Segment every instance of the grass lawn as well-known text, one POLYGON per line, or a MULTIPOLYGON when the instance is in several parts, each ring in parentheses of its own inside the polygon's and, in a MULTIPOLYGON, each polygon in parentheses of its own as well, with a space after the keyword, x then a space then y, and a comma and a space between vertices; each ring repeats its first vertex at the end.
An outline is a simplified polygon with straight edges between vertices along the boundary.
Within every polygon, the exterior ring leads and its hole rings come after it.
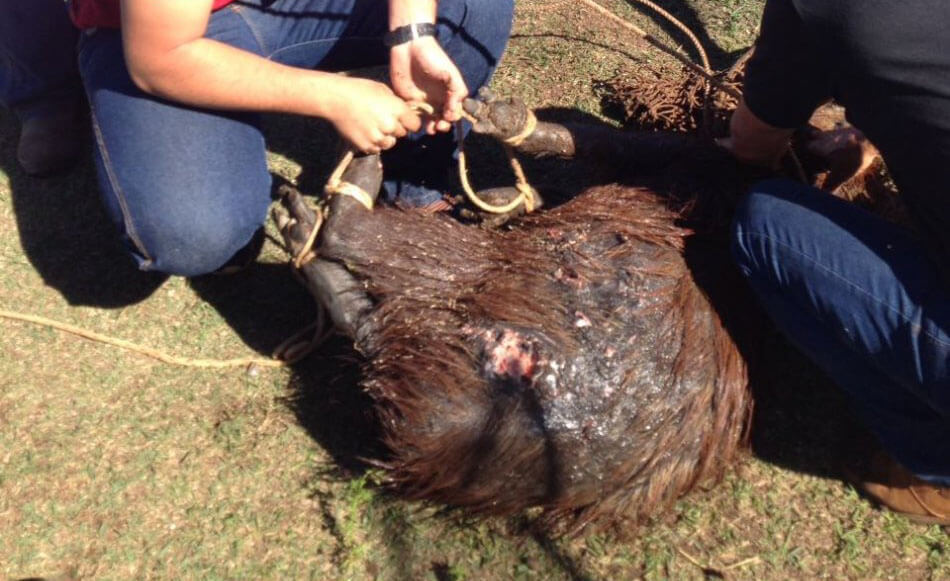
MULTIPOLYGON (((768 364, 754 428, 753 448, 719 486, 695 492, 625 539, 596 533, 572 539, 549 538, 526 527, 527 519, 475 520, 387 497, 374 485, 380 475, 362 470, 356 460, 366 436, 362 397, 352 389, 352 358, 340 342, 292 369, 243 368, 215 371, 175 367, 40 327, 0 320, 0 578, 51 576, 104 579, 562 579, 950 579, 950 537, 938 527, 922 527, 874 508, 839 479, 834 463, 853 427, 844 406, 824 377, 775 336, 764 346, 768 364)), ((241 277, 189 280, 139 274, 122 253, 98 201, 91 163, 53 180, 28 179, 14 165, 17 125, 9 111, 0 113, 0 308, 42 315, 185 356, 215 358, 263 355, 315 314, 312 301, 290 276, 282 250, 269 241, 261 262, 241 277)), ((571 0, 520 0, 510 50, 494 81, 499 94, 519 94, 533 107, 562 108, 603 118, 594 82, 655 67, 669 67, 670 60, 571 0)), ((717 66, 726 65, 755 38, 762 0, 666 0, 660 2, 696 30, 717 66)), ((318 124, 276 117, 267 122, 272 170, 316 192, 329 171, 328 146, 318 124)), ((687 46, 683 38, 624 1, 603 3, 675 45, 687 46)))

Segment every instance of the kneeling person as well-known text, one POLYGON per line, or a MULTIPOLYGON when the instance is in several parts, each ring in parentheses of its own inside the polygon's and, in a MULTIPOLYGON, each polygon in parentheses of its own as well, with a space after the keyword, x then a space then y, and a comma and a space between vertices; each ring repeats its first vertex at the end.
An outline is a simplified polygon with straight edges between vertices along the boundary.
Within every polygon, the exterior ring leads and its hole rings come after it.
POLYGON ((450 124, 458 119, 462 98, 487 83, 506 45, 512 20, 513 0, 388 0, 253 0, 237 3, 225 0, 72 0, 72 20, 86 31, 80 42, 80 70, 90 98, 96 142, 97 170, 105 205, 142 269, 191 276, 212 272, 245 256, 259 234, 270 200, 270 181, 258 115, 266 111, 326 118, 351 145, 367 153, 391 149, 403 137, 424 128, 427 134, 393 150, 392 174, 385 185, 388 196, 416 206, 439 201, 441 182, 454 151, 450 124), (337 75, 337 71, 377 65, 389 63, 393 87, 374 81, 337 75), (423 121, 406 102, 424 99, 438 110, 434 119, 423 121))
POLYGON ((922 521, 950 524, 950 202, 945 191, 950 185, 950 19, 950 4, 928 0, 873 4, 852 0, 768 0, 756 49, 747 69, 745 99, 732 119, 731 149, 739 159, 771 165, 785 152, 792 129, 806 123, 814 110, 830 97, 846 107, 849 120, 879 148, 918 226, 919 236, 819 190, 789 180, 775 180, 756 185, 736 213, 733 254, 765 308, 784 333, 829 374, 849 396, 858 415, 879 439, 884 451, 870 456, 857 484, 884 505, 922 521))

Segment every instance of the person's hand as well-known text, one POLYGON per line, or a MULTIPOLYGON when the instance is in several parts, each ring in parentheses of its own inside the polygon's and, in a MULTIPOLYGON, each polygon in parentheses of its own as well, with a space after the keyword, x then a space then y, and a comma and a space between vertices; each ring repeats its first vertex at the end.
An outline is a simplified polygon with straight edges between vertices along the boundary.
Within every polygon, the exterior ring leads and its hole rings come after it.
POLYGON ((398 139, 421 128, 422 122, 418 113, 414 111, 386 85, 372 80, 349 77, 339 77, 335 93, 336 100, 327 117, 344 139, 348 141, 357 149, 366 153, 378 153, 394 146, 398 139))
POLYGON ((806 135, 804 146, 807 151, 821 159, 827 168, 828 174, 821 185, 824 189, 834 192, 842 185, 867 173, 880 157, 878 150, 858 129, 850 126, 844 126, 824 131, 814 129, 806 135))
POLYGON ((391 80, 395 93, 407 101, 426 102, 436 108, 437 118, 428 121, 425 126, 428 133, 450 130, 454 122, 460 120, 462 100, 468 95, 468 89, 458 69, 434 37, 426 36, 392 47, 390 57, 390 66, 391 80))
POLYGON ((779 168, 781 159, 787 151, 793 130, 771 126, 760 119, 753 113, 743 100, 734 112, 730 120, 730 136, 716 140, 717 144, 731 153, 735 158, 741 162, 773 169, 779 168))
POLYGON ((860 172, 870 166, 878 155, 877 151, 860 130, 850 126, 846 126, 827 130, 811 130, 806 137, 805 147, 809 152, 822 158, 831 165, 845 158, 860 172))

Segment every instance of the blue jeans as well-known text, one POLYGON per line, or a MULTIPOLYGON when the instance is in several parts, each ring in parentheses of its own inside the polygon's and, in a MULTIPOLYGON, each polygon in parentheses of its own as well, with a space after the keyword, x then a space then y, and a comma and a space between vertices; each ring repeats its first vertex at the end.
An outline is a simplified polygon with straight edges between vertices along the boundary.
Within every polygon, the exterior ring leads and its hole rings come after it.
POLYGON ((22 119, 43 114, 66 103, 72 105, 81 93, 76 62, 76 43, 79 32, 71 25, 63 0, 4 0, 0 13, 0 104, 14 109, 22 119))
POLYGON ((773 180, 758 184, 738 208, 733 231, 733 256, 775 324, 846 392, 859 415, 891 455, 922 479, 950 486, 950 290, 939 276, 924 244, 905 230, 827 193, 787 180, 773 180))
MULTIPOLYGON (((271 179, 267 169, 264 142, 257 115, 227 113, 189 108, 146 95, 132 84, 123 57, 120 32, 113 30, 100 30, 84 35, 80 42, 80 68, 92 111, 99 181, 106 207, 142 269, 191 276, 214 271, 246 244, 264 221, 270 198, 271 179)), ((337 71, 388 63, 388 51, 380 41, 387 27, 387 3, 381 0, 243 0, 213 14, 205 36, 291 66, 337 71)), ((441 0, 438 5, 438 39, 473 91, 487 83, 506 46, 512 20, 513 0, 441 0)), ((418 168, 448 169, 455 147, 451 136, 421 137, 402 147, 402 164, 416 171, 403 170, 403 183, 389 186, 409 204, 424 204, 441 196, 429 186, 430 174, 418 168)))

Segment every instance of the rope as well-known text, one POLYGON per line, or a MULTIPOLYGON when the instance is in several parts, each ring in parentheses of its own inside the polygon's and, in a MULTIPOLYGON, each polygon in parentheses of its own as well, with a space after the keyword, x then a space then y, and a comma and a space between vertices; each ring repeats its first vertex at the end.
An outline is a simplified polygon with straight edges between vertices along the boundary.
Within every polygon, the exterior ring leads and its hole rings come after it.
MULTIPOLYGON (((714 83, 721 90, 725 90, 725 86, 720 86, 714 78, 714 74, 706 52, 699 40, 689 28, 667 11, 650 0, 634 0, 642 5, 658 13, 687 36, 699 54, 703 66, 701 70, 687 58, 679 54, 679 52, 667 47, 654 37, 638 27, 615 15, 592 0, 583 0, 584 3, 638 34, 646 40, 679 60, 701 75, 705 80, 703 91, 703 132, 709 135, 712 117, 710 98, 711 91, 714 83)), ((726 93, 732 95, 731 91, 726 93)))
POLYGON ((346 152, 328 179, 324 189, 327 196, 338 195, 344 195, 352 198, 361 204, 368 210, 372 210, 374 206, 374 199, 370 194, 358 186, 352 183, 343 181, 342 177, 348 167, 355 157, 355 151, 350 148, 346 152))
POLYGON ((803 184, 810 185, 810 182, 800 158, 790 145, 787 150, 787 154, 791 161, 797 177, 803 184))
POLYGON ((314 208, 314 213, 316 217, 316 221, 307 239, 301 249, 293 259, 293 265, 295 269, 299 269, 306 263, 315 258, 315 253, 312 249, 324 221, 324 211, 320 208, 314 208))
POLYGON ((528 116, 525 125, 520 133, 504 140, 504 142, 512 147, 519 147, 529 136, 533 134, 537 127, 537 118, 532 110, 527 109, 528 116))
POLYGON ((289 362, 272 359, 256 358, 252 357, 222 360, 188 358, 171 355, 155 349, 135 344, 125 340, 111 337, 68 324, 52 320, 44 317, 17 313, 11 311, 0 309, 0 317, 47 327, 79 336, 86 339, 113 346, 144 355, 168 364, 188 367, 203 368, 215 368, 246 367, 252 365, 271 368, 286 366, 289 362))
POLYGON ((637 26, 616 15, 593 0, 581 0, 584 4, 606 16, 610 19, 631 31, 658 48, 677 59, 691 70, 705 79, 711 86, 724 93, 737 99, 741 99, 741 94, 733 88, 726 86, 715 78, 705 51, 696 36, 681 22, 668 12, 649 0, 634 0, 652 9, 668 20, 672 24, 685 33, 699 53, 703 63, 702 67, 694 63, 690 59, 664 44, 655 37, 637 26))
MULTIPOLYGON (((464 192, 471 203, 484 212, 494 214, 505 214, 524 204, 526 214, 535 211, 535 191, 528 181, 524 171, 514 152, 513 148, 521 144, 533 133, 537 126, 537 119, 529 109, 525 125, 517 135, 508 138, 503 142, 505 151, 516 180, 515 188, 520 192, 514 199, 503 205, 493 205, 480 198, 471 185, 468 176, 467 158, 464 147, 465 137, 461 121, 456 124, 458 147, 458 162, 459 178, 464 192)), ((474 124, 478 120, 467 113, 463 112, 463 117, 474 124)))
POLYGON ((670 13, 650 0, 634 0, 653 10, 665 18, 688 37, 693 44, 700 56, 704 69, 710 76, 713 72, 708 56, 701 43, 689 27, 684 24, 670 13))
POLYGON ((334 334, 334 329, 327 325, 325 308, 318 304, 317 317, 314 322, 301 329, 289 337, 274 349, 272 356, 290 365, 299 362, 312 353, 334 334), (300 340, 312 332, 311 339, 304 341, 300 340))
MULTIPOLYGON (((581 0, 583 3, 636 34, 653 45, 674 57, 706 81, 703 110, 704 123, 707 133, 710 122, 710 101, 709 97, 710 89, 714 88, 738 100, 742 101, 742 94, 733 88, 725 85, 716 79, 707 55, 700 41, 690 29, 670 13, 650 0, 633 0, 653 10, 665 18, 688 37, 701 57, 702 69, 677 51, 665 45, 653 36, 634 24, 627 21, 608 10, 593 0, 581 0)), ((797 154, 789 147, 788 153, 798 178, 803 183, 809 183, 803 166, 797 154)), ((745 53, 732 67, 726 77, 728 77, 750 58, 752 50, 745 53)))
MULTIPOLYGON (((312 353, 328 339, 334 332, 333 328, 328 328, 324 306, 318 302, 316 320, 293 334, 277 346, 272 353, 273 357, 282 361, 287 365, 297 363, 312 353), (311 339, 304 341, 300 340, 309 333, 312 333, 311 339)), ((313 247, 325 220, 325 212, 323 207, 314 207, 313 210, 316 220, 304 244, 291 261, 291 274, 302 286, 307 287, 306 281, 300 272, 301 268, 316 257, 313 247)), ((338 167, 345 169, 350 161, 345 154, 343 159, 338 167)), ((289 228, 296 224, 296 220, 292 219, 283 228, 289 228)))
MULTIPOLYGON (((355 158, 355 152, 352 148, 348 148, 330 176, 324 189, 327 196, 338 195, 343 195, 351 197, 362 205, 368 210, 373 210, 375 202, 372 195, 353 183, 347 182, 342 179, 346 170, 355 158)), ((410 109, 416 112, 432 115, 435 111, 432 106, 424 102, 411 102, 407 104, 410 109)), ((309 248, 312 244, 312 240, 306 249, 309 253, 309 248)))
MULTIPOLYGON (((490 204, 481 199, 474 190, 468 178, 467 160, 464 148, 464 130, 460 120, 456 125, 457 136, 459 150, 458 163, 460 181, 468 199, 478 208, 488 213, 499 214, 509 213, 523 203, 527 212, 532 212, 535 208, 535 192, 528 182, 526 175, 512 148, 518 146, 534 132, 537 126, 537 118, 529 109, 526 124, 518 134, 504 140, 506 154, 516 178, 516 188, 519 192, 518 196, 508 203, 500 206, 490 204)), ((354 149, 348 149, 328 179, 325 189, 327 195, 347 195, 354 199, 370 211, 374 206, 373 197, 367 192, 354 184, 342 180, 343 175, 355 157, 354 149)), ((317 224, 304 246, 294 259, 294 266, 299 269, 305 262, 313 258, 312 247, 315 241, 320 224, 317 224)), ((426 102, 414 102, 409 105, 413 110, 432 115, 435 109, 426 102)), ((477 120, 463 111, 463 117, 473 123, 477 120)))

